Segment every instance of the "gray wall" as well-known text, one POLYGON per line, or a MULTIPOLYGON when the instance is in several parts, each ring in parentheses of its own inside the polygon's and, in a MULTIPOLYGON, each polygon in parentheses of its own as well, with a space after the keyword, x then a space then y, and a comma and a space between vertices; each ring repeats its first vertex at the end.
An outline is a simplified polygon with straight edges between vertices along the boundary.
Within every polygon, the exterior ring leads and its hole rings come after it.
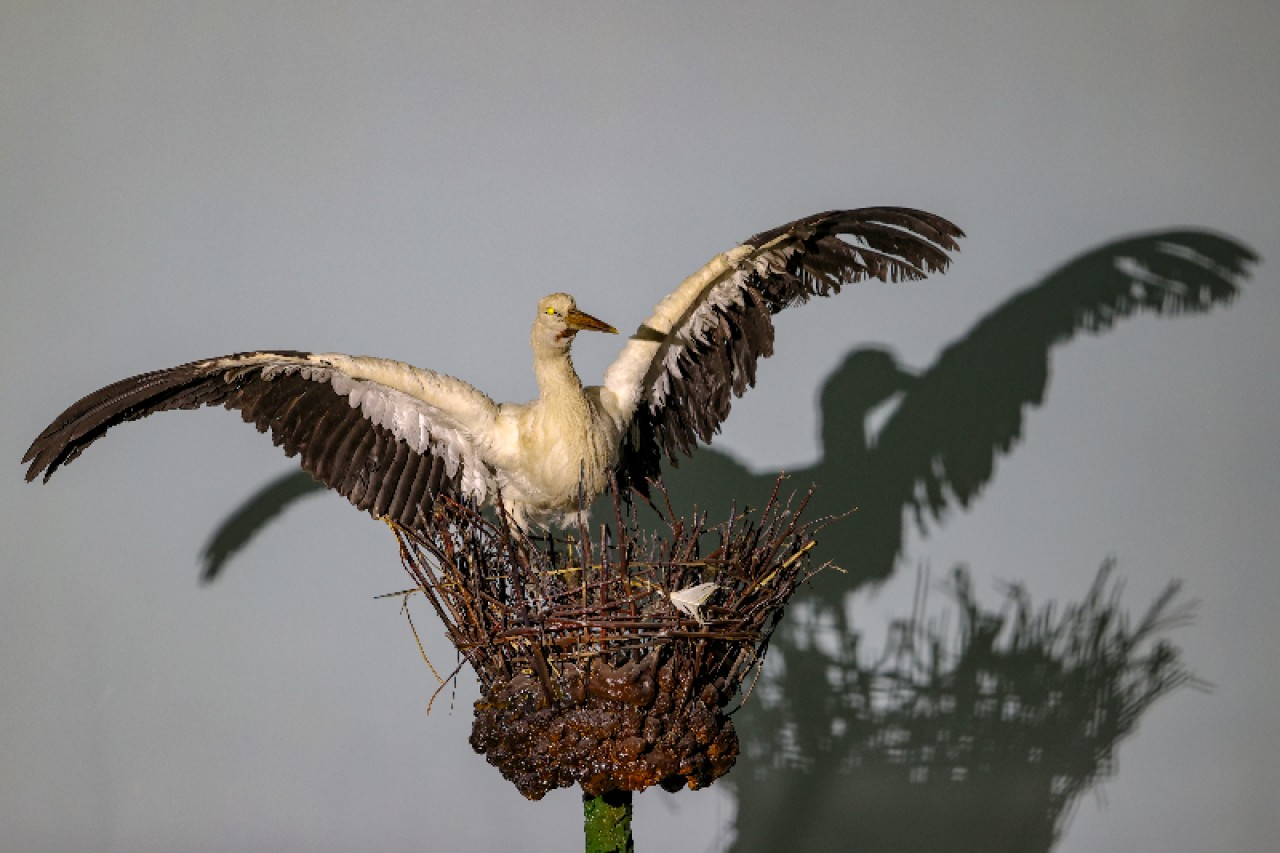
MULTIPOLYGON (((984 595, 1017 578, 1039 599, 1079 599, 1103 558, 1117 556, 1135 610, 1175 576, 1202 602, 1196 623, 1173 637, 1214 693, 1179 692, 1157 704, 1120 751, 1119 776, 1081 802, 1059 850, 1257 850, 1279 835, 1280 744, 1278 467, 1280 298, 1271 261, 1280 256, 1280 8, 1271 2, 895 3, 548 4, 0 4, 0 372, 0 453, 14 464, 0 484, 4 570, 0 577, 0 834, 18 849, 571 849, 580 842, 578 795, 565 791, 531 805, 467 747, 471 682, 424 714, 434 683, 395 604, 372 597, 407 585, 387 531, 333 497, 307 502, 272 528, 214 586, 199 587, 195 555, 217 519, 289 461, 224 411, 174 414, 120 430, 45 487, 23 486, 17 462, 31 437, 77 396, 123 376, 210 355, 268 346, 393 356, 465 377, 500 400, 533 395, 526 340, 532 302, 547 291, 570 289, 585 309, 626 328, 686 274, 745 235, 820 209, 878 204, 917 205, 952 218, 970 233, 952 274, 913 285, 864 287, 780 318, 778 351, 715 445, 760 471, 808 465, 818 456, 816 390, 852 347, 877 342, 922 368, 1002 300, 1098 243, 1154 229, 1194 224, 1248 243, 1264 260, 1237 304, 1202 317, 1139 318, 1058 351, 1046 401, 975 506, 908 540, 898 575, 854 604, 869 643, 909 609, 915 565, 970 564, 984 595)), ((636 830, 642 849, 720 850, 732 840, 735 799, 720 784, 705 792, 640 796, 636 830)), ((617 350, 615 340, 582 339, 576 363, 594 381, 617 350)), ((453 659, 425 611, 418 620, 438 669, 453 659)))

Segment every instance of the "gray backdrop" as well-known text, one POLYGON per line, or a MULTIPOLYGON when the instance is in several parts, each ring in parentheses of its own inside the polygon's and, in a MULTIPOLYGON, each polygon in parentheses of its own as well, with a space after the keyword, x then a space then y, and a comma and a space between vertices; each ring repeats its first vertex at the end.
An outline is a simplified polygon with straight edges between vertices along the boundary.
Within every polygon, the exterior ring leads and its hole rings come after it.
MULTIPOLYGON (((817 388, 853 347, 876 342, 920 368, 1010 295, 1099 243, 1172 225, 1204 226, 1250 245, 1264 259, 1236 304, 1200 317, 1136 319, 1058 350, 1046 400, 978 502, 908 541, 896 576, 852 605, 871 650, 910 608, 915 566, 971 565, 981 595, 995 597, 997 579, 1021 580, 1038 600, 1078 600, 1104 557, 1116 556, 1135 610, 1175 576, 1202 602, 1196 623, 1171 636, 1214 692, 1179 691, 1158 703, 1119 749, 1119 775, 1081 800, 1058 850, 1256 850, 1280 835, 1278 468, 1280 296, 1271 262, 1280 255, 1280 5, 1262 2, 934 3, 857 3, 73 4, 0 2, 0 318, 4 399, 0 428, 4 571, 0 576, 0 835, 15 849, 573 849, 581 842, 579 795, 567 790, 530 804, 469 748, 471 682, 424 713, 435 684, 395 603, 372 598, 407 585, 387 530, 333 496, 300 504, 207 588, 197 584, 196 554, 218 519, 289 462, 262 437, 222 410, 168 415, 121 429, 45 487, 22 485, 18 460, 30 440, 68 403, 108 381, 195 358, 264 346, 381 354, 462 376, 500 400, 534 394, 526 338, 534 300, 559 288, 620 329, 632 326, 686 274, 748 234, 821 209, 879 204, 915 205, 950 217, 970 233, 950 275, 901 286, 867 285, 780 318, 778 351, 715 445, 758 471, 807 466, 817 458, 817 388)), ((639 796, 636 830, 641 849, 723 850, 733 841, 736 803, 727 784, 704 791, 639 796)), ((618 341, 594 336, 575 349, 580 372, 597 382, 618 341)), ((434 620, 421 610, 417 621, 438 667, 452 661, 434 620)))

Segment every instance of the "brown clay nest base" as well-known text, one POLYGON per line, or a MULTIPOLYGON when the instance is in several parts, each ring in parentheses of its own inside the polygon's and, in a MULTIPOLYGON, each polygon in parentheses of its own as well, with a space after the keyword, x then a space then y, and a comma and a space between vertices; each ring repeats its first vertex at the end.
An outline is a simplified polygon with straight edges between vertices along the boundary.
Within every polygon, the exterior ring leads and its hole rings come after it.
POLYGON ((740 747, 726 708, 748 676, 760 666, 771 634, 795 588, 811 575, 808 557, 816 524, 799 521, 805 499, 793 507, 778 500, 776 487, 760 512, 731 512, 723 522, 709 525, 705 514, 664 522, 658 531, 643 530, 633 507, 625 512, 615 493, 612 525, 600 524, 594 538, 584 524, 575 538, 549 539, 524 534, 499 512, 495 521, 461 504, 441 504, 424 530, 412 531, 394 525, 405 567, 439 614, 453 643, 478 676, 481 687, 470 743, 529 799, 540 799, 550 789, 578 784, 593 797, 614 790, 638 791, 658 783, 669 790, 704 787, 731 769, 740 747))

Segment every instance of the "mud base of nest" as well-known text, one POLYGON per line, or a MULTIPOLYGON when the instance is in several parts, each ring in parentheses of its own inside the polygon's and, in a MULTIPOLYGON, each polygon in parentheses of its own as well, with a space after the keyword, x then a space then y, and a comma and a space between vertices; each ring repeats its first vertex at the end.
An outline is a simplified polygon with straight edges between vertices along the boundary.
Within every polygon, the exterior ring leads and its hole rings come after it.
POLYGON ((529 799, 539 799, 553 788, 577 785, 593 797, 615 790, 639 791, 657 784, 669 791, 705 787, 730 770, 739 752, 738 736, 723 709, 731 698, 722 677, 719 685, 699 676, 692 655, 676 644, 653 649, 643 658, 615 668, 599 657, 586 660, 585 669, 570 667, 551 683, 551 697, 539 678, 522 674, 504 683, 487 686, 477 702, 471 744, 529 799))
POLYGON ((534 541, 503 519, 489 520, 466 506, 442 505, 430 522, 413 531, 394 526, 405 567, 440 616, 454 645, 477 672, 483 694, 476 704, 471 744, 529 799, 539 799, 554 788, 578 785, 590 796, 660 785, 668 790, 705 787, 730 770, 739 752, 738 737, 725 708, 762 661, 771 634, 796 586, 809 576, 807 558, 815 525, 799 523, 800 509, 778 504, 776 487, 760 514, 731 512, 726 522, 708 527, 704 516, 665 522, 657 532, 641 528, 634 509, 625 517, 615 494, 613 526, 602 525, 594 542, 584 527, 572 542, 534 541))

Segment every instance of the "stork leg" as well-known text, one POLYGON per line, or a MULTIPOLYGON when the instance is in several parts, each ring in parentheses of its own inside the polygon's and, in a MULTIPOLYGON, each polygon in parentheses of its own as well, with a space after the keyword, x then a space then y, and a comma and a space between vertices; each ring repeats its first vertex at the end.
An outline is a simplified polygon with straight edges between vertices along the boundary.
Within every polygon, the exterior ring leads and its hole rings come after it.
POLYGON ((542 528, 540 532, 529 531, 529 536, 530 540, 539 543, 540 549, 547 557, 549 566, 554 570, 557 566, 556 554, 557 554, 555 537, 552 531, 547 528, 542 528))

